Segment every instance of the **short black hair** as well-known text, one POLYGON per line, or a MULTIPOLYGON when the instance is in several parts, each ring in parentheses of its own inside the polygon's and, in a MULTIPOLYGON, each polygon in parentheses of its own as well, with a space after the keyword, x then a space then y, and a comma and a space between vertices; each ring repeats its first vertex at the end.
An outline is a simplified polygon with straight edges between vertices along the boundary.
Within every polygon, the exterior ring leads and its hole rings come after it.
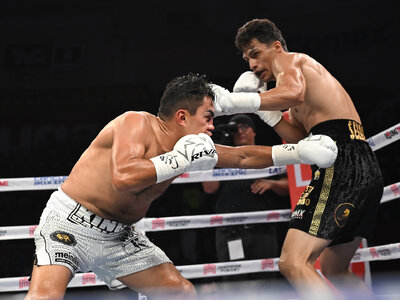
POLYGON ((172 80, 168 83, 161 99, 159 108, 158 115, 162 120, 170 120, 174 114, 179 109, 185 109, 193 116, 196 112, 198 107, 202 105, 205 97, 209 97, 213 102, 215 96, 207 80, 206 76, 192 73, 189 73, 188 75, 177 77, 172 80))
POLYGON ((249 21, 239 28, 235 40, 235 44, 238 49, 243 53, 244 48, 248 46, 252 39, 256 38, 260 42, 269 45, 275 41, 279 41, 285 51, 288 51, 286 42, 277 26, 271 21, 267 19, 254 19, 249 21))

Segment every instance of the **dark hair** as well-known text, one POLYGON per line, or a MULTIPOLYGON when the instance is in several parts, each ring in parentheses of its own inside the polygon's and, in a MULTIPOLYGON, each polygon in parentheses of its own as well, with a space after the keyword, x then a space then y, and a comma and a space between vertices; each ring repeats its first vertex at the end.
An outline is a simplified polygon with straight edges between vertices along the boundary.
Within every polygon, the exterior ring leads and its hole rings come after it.
POLYGON ((244 24, 241 28, 239 28, 236 36, 235 43, 236 47, 243 53, 244 48, 248 46, 253 38, 256 38, 260 42, 269 45, 275 41, 279 41, 285 51, 288 51, 285 39, 283 37, 281 32, 273 22, 267 19, 254 19, 244 24))
POLYGON ((205 75, 201 75, 191 73, 185 76, 177 77, 168 83, 161 99, 158 114, 159 117, 164 120, 170 120, 174 114, 179 109, 186 109, 193 116, 196 112, 198 107, 203 104, 204 97, 210 97, 214 102, 214 94, 207 80, 205 75))

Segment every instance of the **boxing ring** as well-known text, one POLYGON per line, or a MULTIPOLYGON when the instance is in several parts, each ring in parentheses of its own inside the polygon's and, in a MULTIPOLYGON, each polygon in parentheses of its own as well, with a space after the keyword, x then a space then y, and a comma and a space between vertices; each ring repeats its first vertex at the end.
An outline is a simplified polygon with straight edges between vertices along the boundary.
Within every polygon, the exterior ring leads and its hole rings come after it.
MULTIPOLYGON (((257 223, 280 222, 289 222, 291 214, 291 209, 238 213, 183 216, 172 217, 144 218, 135 224, 136 229, 144 232, 191 229, 257 223)), ((185 278, 190 279, 232 275, 259 272, 278 272, 278 258, 266 258, 264 259, 234 261, 219 263, 212 262, 204 264, 176 266, 185 278)), ((207 171, 198 171, 186 173, 174 180, 173 184, 182 184, 195 182, 233 180, 263 178, 287 172, 285 167, 271 167, 258 170, 248 169, 215 169, 207 171)), ((0 192, 17 191, 55 190, 64 182, 67 176, 50 176, 46 177, 10 178, 0 179, 0 192)), ((396 240, 391 244, 359 249, 353 257, 352 262, 366 262, 382 260, 400 259, 400 241, 396 240)), ((368 139, 370 145, 374 151, 387 146, 400 139, 400 123, 368 139)), ((0 240, 32 239, 36 225, 28 225, 26 226, 12 226, 0 227, 0 240)), ((0 278, 0 292, 16 292, 29 290, 29 275, 18 277, 0 278)), ((85 287, 105 285, 94 273, 78 273, 71 281, 67 287, 85 287)), ((400 182, 385 186, 381 204, 400 198, 400 182)))

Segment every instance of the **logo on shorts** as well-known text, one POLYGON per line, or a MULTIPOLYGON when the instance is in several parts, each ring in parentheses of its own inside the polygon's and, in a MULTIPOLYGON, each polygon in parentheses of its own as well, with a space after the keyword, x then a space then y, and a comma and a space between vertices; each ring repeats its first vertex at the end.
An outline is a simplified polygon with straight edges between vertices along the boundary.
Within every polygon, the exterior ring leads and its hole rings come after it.
POLYGON ((72 234, 62 231, 56 231, 52 233, 51 232, 50 236, 53 241, 59 242, 66 245, 71 246, 75 246, 77 243, 75 238, 72 234))
POLYGON ((350 203, 342 203, 336 208, 334 216, 336 224, 337 224, 339 228, 341 228, 345 226, 351 212, 354 208, 354 205, 350 203))
POLYGON ((294 219, 303 219, 303 218, 305 211, 306 210, 296 209, 298 210, 294 210, 292 213, 291 218, 294 219))
POLYGON ((64 263, 65 263, 69 265, 75 270, 79 269, 78 268, 78 261, 77 259, 72 253, 68 252, 55 252, 55 262, 64 263))
POLYGON ((308 206, 310 204, 311 200, 308 198, 311 192, 313 191, 314 187, 312 186, 307 186, 300 197, 297 203, 297 205, 303 205, 308 206))
POLYGON ((318 170, 316 170, 314 174, 314 180, 319 180, 320 176, 320 171, 318 170))

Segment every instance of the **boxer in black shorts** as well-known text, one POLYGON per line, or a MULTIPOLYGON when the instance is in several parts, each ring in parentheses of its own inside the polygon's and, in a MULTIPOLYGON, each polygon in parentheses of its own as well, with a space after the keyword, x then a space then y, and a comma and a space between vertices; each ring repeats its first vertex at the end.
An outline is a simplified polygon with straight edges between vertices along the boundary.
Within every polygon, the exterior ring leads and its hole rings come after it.
POLYGON ((310 183, 305 189, 298 202, 292 214, 292 219, 289 227, 298 229, 317 237, 332 241, 331 246, 352 241, 357 235, 368 239, 372 232, 377 211, 383 191, 383 182, 379 166, 374 153, 365 138, 362 125, 352 120, 341 119, 325 121, 313 127, 309 133, 314 134, 324 134, 329 136, 335 141, 338 148, 338 156, 334 165, 326 169, 321 169, 316 166, 312 166, 312 179, 310 183))
POLYGON ((238 29, 235 40, 235 45, 242 54, 242 58, 247 62, 250 70, 240 75, 233 88, 233 92, 218 86, 213 86, 221 96, 214 106, 216 115, 235 113, 257 113, 261 119, 278 133, 282 139, 288 143, 297 142, 310 134, 324 133, 336 140, 339 150, 338 159, 332 168, 322 169, 313 168, 313 180, 305 191, 293 213, 292 220, 283 245, 279 262, 279 270, 296 288, 304 299, 332 298, 331 287, 314 268, 315 263, 319 257, 322 273, 332 281, 341 285, 335 290, 344 293, 349 290, 365 298, 374 297, 372 292, 359 277, 351 273, 349 265, 363 238, 371 234, 377 208, 382 192, 382 180, 377 161, 365 140, 361 124, 361 119, 350 96, 338 80, 320 63, 305 53, 289 51, 285 40, 280 30, 270 19, 252 19, 238 29), (288 110, 288 120, 282 117, 282 110, 288 110), (275 83, 273 87, 266 86, 271 82, 275 83))

